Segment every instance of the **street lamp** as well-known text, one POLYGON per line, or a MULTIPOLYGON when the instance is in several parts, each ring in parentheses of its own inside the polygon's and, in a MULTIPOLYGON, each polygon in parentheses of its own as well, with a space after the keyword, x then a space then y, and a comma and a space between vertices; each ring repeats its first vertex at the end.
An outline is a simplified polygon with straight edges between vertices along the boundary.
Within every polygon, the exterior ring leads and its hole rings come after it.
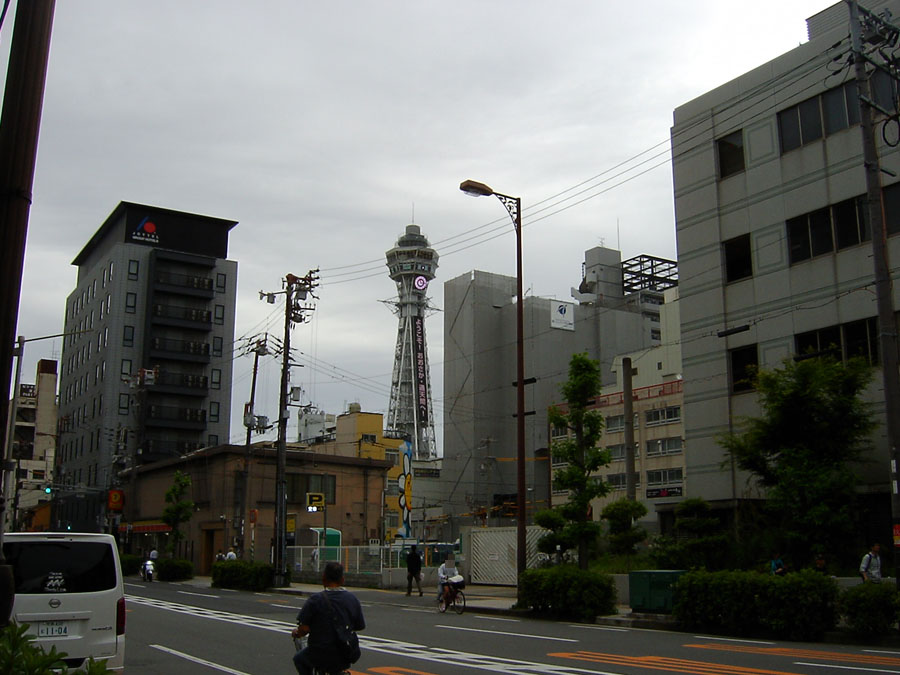
POLYGON ((460 183, 460 190, 472 196, 496 196, 507 210, 513 222, 516 236, 517 289, 516 328, 517 332, 516 375, 517 402, 516 407, 517 435, 517 583, 526 568, 526 519, 525 496, 526 489, 525 470, 524 349, 523 280, 522 269, 522 240, 521 199, 498 193, 485 184, 470 180, 460 183))

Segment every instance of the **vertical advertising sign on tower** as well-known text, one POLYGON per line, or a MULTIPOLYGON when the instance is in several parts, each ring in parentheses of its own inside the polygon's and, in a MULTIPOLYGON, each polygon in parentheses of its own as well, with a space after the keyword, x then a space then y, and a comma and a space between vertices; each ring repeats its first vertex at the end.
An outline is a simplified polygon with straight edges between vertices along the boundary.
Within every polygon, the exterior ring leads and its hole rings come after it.
POLYGON ((402 472, 398 479, 399 497, 399 505, 401 514, 401 523, 397 533, 404 538, 411 538, 412 486, 412 444, 407 440, 400 449, 402 452, 402 472))
POLYGON ((423 317, 417 316, 412 319, 414 332, 413 349, 415 376, 415 392, 418 423, 423 426, 427 424, 429 415, 428 404, 427 378, 425 348, 424 328, 423 317))

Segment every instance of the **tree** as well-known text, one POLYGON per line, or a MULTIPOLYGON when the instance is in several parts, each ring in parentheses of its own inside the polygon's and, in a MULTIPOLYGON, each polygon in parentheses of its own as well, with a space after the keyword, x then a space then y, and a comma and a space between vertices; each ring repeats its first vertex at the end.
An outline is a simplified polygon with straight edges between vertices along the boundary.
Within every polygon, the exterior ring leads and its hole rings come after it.
POLYGON ((640 502, 631 500, 626 497, 607 504, 602 510, 601 517, 609 523, 610 532, 608 536, 612 553, 629 555, 634 553, 635 545, 646 538, 647 534, 645 529, 635 525, 635 521, 648 513, 646 506, 640 502))
POLYGON ((172 485, 165 494, 166 505, 161 520, 171 527, 172 531, 167 543, 166 550, 171 556, 174 552, 178 543, 184 539, 184 535, 180 528, 182 524, 188 522, 193 515, 194 503, 183 498, 191 484, 191 477, 176 469, 172 485))
POLYGON ((535 522, 552 530, 539 545, 542 551, 554 550, 558 544, 562 550, 577 546, 580 569, 588 569, 589 545, 598 540, 601 525, 588 517, 592 500, 607 494, 610 488, 606 483, 592 477, 599 468, 609 464, 609 454, 597 447, 602 432, 603 417, 598 411, 588 409, 601 390, 599 364, 584 354, 574 354, 570 360, 568 380, 560 388, 566 403, 565 412, 554 406, 550 408, 548 416, 550 425, 557 429, 567 429, 570 433, 567 437, 552 443, 554 462, 566 463, 554 473, 554 489, 568 491, 568 502, 535 515, 535 522))
POLYGON ((852 466, 869 448, 868 435, 874 426, 871 415, 860 395, 872 377, 872 368, 861 359, 852 359, 845 364, 832 359, 810 358, 795 362, 787 359, 781 369, 757 372, 754 378, 762 415, 743 421, 741 431, 721 436, 720 443, 734 458, 739 467, 753 474, 759 484, 767 489, 767 509, 774 517, 785 553, 798 566, 808 561, 815 549, 837 550, 853 535, 857 479, 852 466))

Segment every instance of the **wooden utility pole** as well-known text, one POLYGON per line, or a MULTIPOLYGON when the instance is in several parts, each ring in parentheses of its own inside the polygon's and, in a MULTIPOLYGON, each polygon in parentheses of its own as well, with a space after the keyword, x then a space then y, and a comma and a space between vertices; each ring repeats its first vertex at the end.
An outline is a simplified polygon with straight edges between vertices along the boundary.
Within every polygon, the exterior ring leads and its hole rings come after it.
POLYGON ((633 405, 632 366, 631 357, 622 357, 623 389, 624 445, 626 481, 626 499, 636 502, 635 458, 634 445, 633 405))

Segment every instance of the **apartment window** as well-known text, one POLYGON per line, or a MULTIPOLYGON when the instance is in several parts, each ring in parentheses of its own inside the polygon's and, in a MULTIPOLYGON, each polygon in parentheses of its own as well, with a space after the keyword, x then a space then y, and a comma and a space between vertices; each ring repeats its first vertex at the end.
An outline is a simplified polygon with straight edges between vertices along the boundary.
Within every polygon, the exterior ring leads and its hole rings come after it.
MULTIPOLYGON (((615 444, 607 447, 606 449, 610 454, 610 461, 621 461, 625 459, 625 444, 615 444)), ((639 443, 634 443, 634 455, 636 458, 640 456, 639 449, 639 443)))
MULTIPOLYGON (((620 473, 609 474, 605 477, 605 481, 615 490, 622 490, 626 489, 627 475, 624 471, 620 473)), ((640 484, 639 475, 636 471, 634 474, 636 488, 640 484)))
POLYGON ((397 481, 388 481, 387 487, 385 490, 385 496, 399 496, 399 486, 397 481))
MULTIPOLYGON (((900 233, 900 183, 895 183, 883 188, 882 192, 883 208, 884 208, 885 230, 889 236, 900 233)), ((866 202, 861 199, 864 211, 866 202)))
POLYGON ((669 406, 667 407, 645 411, 645 422, 646 426, 654 426, 679 422, 681 419, 681 406, 669 406))
POLYGON ((871 318, 848 323, 842 326, 845 354, 846 358, 860 357, 867 360, 871 364, 878 364, 878 347, 877 318, 871 318))
POLYGON ((133 259, 128 261, 127 276, 129 280, 137 280, 139 273, 139 261, 133 259))
POLYGON ((208 437, 208 444, 207 442, 208 447, 216 447, 219 443, 219 439, 218 435, 214 434, 209 434, 208 437))
POLYGON ((607 432, 615 432, 624 430, 624 415, 615 415, 605 417, 605 428, 607 432))
POLYGON ((749 234, 745 234, 723 242, 726 282, 732 282, 752 276, 751 239, 749 234))
POLYGON ((555 425, 551 427, 550 432, 551 440, 558 440, 567 438, 568 434, 568 427, 564 425, 558 426, 555 425))
POLYGON ((222 292, 226 291, 226 274, 222 273, 217 273, 216 278, 216 290, 222 292))
POLYGON ((683 469, 679 468, 671 468, 673 469, 649 470, 646 472, 647 482, 647 486, 656 485, 662 485, 681 484, 683 481, 683 469))
POLYGON ((675 454, 681 453, 683 449, 683 439, 679 437, 669 437, 646 442, 646 451, 648 457, 675 454))
POLYGON ((223 338, 220 336, 214 336, 212 343, 212 355, 218 357, 222 356, 223 348, 223 338))
MULTIPOLYGON (((385 459, 391 462, 395 466, 399 464, 399 451, 391 449, 385 449, 385 459)), ((394 482, 395 486, 397 484, 394 482)), ((388 482, 391 483, 391 481, 388 482)))
POLYGON ((119 394, 118 405, 118 413, 121 415, 127 415, 129 411, 130 403, 130 397, 128 393, 119 394))
POLYGON ((221 389, 222 371, 219 369, 212 369, 210 375, 210 385, 212 389, 221 389))
POLYGON ((731 392, 738 393, 752 390, 755 387, 753 382, 758 365, 757 345, 755 344, 729 350, 729 356, 731 383, 731 392))
POLYGON ((130 347, 134 346, 134 326, 124 325, 123 330, 123 346, 130 347))
POLYGON ((838 250, 854 246, 870 239, 869 229, 864 207, 864 200, 859 197, 843 201, 830 207, 833 221, 835 237, 838 250))
POLYGON ((716 144, 719 166, 719 177, 722 179, 744 171, 744 155, 742 130, 739 130, 717 140, 716 144))
POLYGON ((786 224, 789 244, 790 260, 792 264, 820 255, 832 252, 834 248, 828 207, 788 220, 786 224))
POLYGON ((137 295, 134 293, 128 292, 130 293, 126 293, 125 306, 125 313, 135 313, 136 309, 137 299, 137 295))
POLYGON ((209 405, 209 422, 215 423, 219 422, 220 406, 219 402, 211 401, 209 405))
POLYGON ((225 314, 225 307, 222 305, 215 305, 214 310, 214 322, 220 325, 224 324, 225 314))
POLYGON ((130 377, 132 374, 132 359, 122 359, 121 363, 121 367, 120 374, 124 376, 130 377))
POLYGON ((826 356, 843 360, 855 357, 862 357, 872 364, 877 364, 879 360, 877 321, 875 317, 865 319, 840 325, 831 326, 802 333, 795 335, 795 349, 798 357, 826 356))

